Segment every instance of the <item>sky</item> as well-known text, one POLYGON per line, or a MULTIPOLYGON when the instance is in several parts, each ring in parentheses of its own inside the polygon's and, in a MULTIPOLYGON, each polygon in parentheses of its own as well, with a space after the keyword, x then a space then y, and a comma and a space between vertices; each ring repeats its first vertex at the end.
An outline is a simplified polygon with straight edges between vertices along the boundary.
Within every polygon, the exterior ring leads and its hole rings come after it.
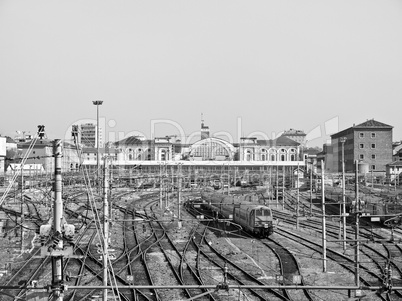
POLYGON ((58 1, 50 0, 0 0, 0 97, 2 108, 0 134, 14 137, 17 130, 35 134, 38 125, 44 125, 49 139, 69 139, 71 125, 86 122, 96 122, 97 114, 93 101, 102 99, 103 103, 99 108, 99 121, 105 132, 105 140, 115 141, 131 135, 142 135, 149 139, 169 135, 177 135, 187 141, 199 138, 201 117, 209 127, 211 134, 236 143, 241 136, 273 139, 285 130, 296 129, 305 131, 309 146, 321 146, 330 139, 329 135, 371 119, 393 126, 393 141, 402 140, 401 108, 402 90, 402 2, 398 0, 293 0, 255 0, 249 1, 227 0, 212 1, 170 0, 129 1, 81 0, 58 1))

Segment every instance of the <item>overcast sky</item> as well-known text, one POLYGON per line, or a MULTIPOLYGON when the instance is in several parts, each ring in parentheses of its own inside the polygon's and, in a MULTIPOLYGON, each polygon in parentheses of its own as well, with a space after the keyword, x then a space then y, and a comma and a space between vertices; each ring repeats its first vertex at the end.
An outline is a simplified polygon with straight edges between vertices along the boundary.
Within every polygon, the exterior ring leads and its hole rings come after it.
POLYGON ((14 136, 16 130, 36 132, 37 125, 44 124, 49 138, 64 138, 72 124, 88 120, 96 121, 96 107, 92 104, 92 100, 104 100, 99 113, 107 132, 106 140, 112 140, 135 133, 142 133, 148 138, 173 134, 192 136, 199 131, 201 112, 212 133, 226 132, 236 142, 239 136, 260 135, 270 138, 290 128, 303 130, 307 135, 311 145, 320 145, 328 139, 328 135, 373 118, 381 122, 394 126, 393 140, 402 140, 401 108, 402 94, 402 0, 347 0, 241 1, 208 0, 196 1, 139 1, 69 0, 64 1, 0 0, 0 96, 2 107, 0 134, 14 136))

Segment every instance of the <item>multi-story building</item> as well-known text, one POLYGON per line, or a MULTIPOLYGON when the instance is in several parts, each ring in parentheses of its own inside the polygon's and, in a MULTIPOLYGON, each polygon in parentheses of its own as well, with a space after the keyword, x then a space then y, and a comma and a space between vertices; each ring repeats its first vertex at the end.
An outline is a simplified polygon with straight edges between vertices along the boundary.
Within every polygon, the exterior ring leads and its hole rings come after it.
POLYGON ((385 173, 387 164, 392 162, 392 126, 391 126, 372 119, 331 135, 331 142, 333 149, 334 170, 338 172, 342 172, 342 149, 344 150, 345 170, 347 172, 353 172, 355 169, 356 159, 359 163, 359 170, 362 172, 366 172, 385 173))
POLYGON ((240 138, 240 144, 236 145, 237 149, 237 156, 240 161, 297 161, 302 160, 299 147, 301 144, 285 136, 281 136, 277 138, 269 140, 259 140, 256 138, 240 138))
MULTIPOLYGON (((92 123, 84 123, 86 124, 81 124, 80 127, 79 133, 78 135, 80 144, 84 147, 97 147, 97 125, 92 123)), ((103 136, 102 129, 103 128, 99 127, 99 147, 103 147, 103 136)))
POLYGON ((299 143, 300 145, 304 147, 306 143, 306 134, 303 132, 305 131, 293 129, 291 128, 290 130, 286 131, 283 132, 281 136, 283 136, 293 140, 299 143))
MULTIPOLYGON (((54 140, 44 139, 37 139, 35 143, 32 146, 32 141, 18 144, 18 148, 21 152, 21 158, 26 157, 25 165, 32 165, 42 172, 49 174, 54 173, 54 161, 53 146, 54 140), (29 153, 27 151, 32 147, 29 153)), ((80 154, 74 145, 64 142, 62 149, 63 153, 62 160, 62 172, 67 172, 78 171, 81 162, 80 158, 80 154)))

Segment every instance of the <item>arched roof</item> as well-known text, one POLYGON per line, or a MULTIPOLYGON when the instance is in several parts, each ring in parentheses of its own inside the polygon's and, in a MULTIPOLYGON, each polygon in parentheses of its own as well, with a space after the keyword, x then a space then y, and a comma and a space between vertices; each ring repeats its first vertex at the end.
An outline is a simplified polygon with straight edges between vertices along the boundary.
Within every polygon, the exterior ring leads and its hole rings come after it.
POLYGON ((235 147, 233 145, 226 141, 222 139, 216 138, 210 137, 212 138, 208 138, 200 140, 194 143, 190 148, 190 150, 198 147, 202 145, 207 145, 212 143, 216 143, 233 152, 235 151, 235 147))
POLYGON ((189 153, 190 155, 196 151, 198 149, 202 147, 209 147, 212 145, 218 145, 225 149, 231 159, 232 159, 235 152, 236 151, 234 146, 228 142, 222 139, 210 137, 212 138, 209 138, 203 139, 194 143, 189 149, 189 153))

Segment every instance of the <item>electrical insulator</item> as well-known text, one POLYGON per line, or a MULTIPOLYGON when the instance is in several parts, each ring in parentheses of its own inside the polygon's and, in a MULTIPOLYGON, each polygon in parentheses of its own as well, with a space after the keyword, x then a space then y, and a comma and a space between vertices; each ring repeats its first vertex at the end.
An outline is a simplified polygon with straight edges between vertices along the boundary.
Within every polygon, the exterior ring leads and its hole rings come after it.
POLYGON ((64 224, 64 236, 67 237, 73 237, 75 233, 75 226, 71 224, 64 224))
POLYGON ((52 239, 51 244, 48 249, 49 253, 50 252, 55 249, 56 249, 60 241, 60 238, 58 236, 54 236, 52 239))
POLYGON ((42 245, 43 247, 46 243, 48 239, 48 237, 44 236, 40 236, 41 247, 42 245))

